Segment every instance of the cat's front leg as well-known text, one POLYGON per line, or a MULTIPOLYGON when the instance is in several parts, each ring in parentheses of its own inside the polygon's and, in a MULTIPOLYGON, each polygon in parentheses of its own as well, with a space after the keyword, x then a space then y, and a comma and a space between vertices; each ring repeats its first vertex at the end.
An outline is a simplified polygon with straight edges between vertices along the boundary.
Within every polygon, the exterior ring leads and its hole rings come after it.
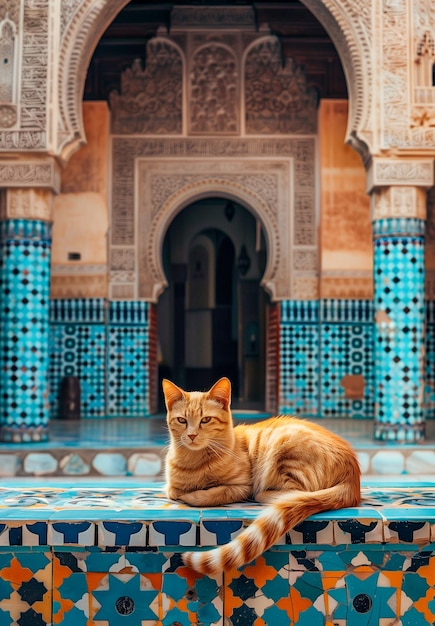
POLYGON ((179 498, 184 502, 192 506, 217 506, 242 501, 247 499, 251 492, 251 487, 248 485, 219 485, 208 489, 200 490, 180 495, 179 498))
POLYGON ((166 495, 168 499, 175 500, 180 500, 182 495, 183 495, 183 492, 173 487, 166 487, 166 495))

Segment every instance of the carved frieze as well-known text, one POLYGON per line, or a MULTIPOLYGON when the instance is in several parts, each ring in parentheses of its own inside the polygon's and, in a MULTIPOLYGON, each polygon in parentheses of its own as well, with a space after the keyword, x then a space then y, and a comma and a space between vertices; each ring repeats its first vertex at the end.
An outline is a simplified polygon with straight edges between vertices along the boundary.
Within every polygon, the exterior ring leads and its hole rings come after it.
POLYGON ((313 248, 314 249, 295 249, 293 255, 293 266, 296 271, 316 271, 318 263, 317 254, 317 249, 313 248))
POLYGON ((171 29, 175 29, 188 27, 213 28, 243 28, 241 27, 256 28, 254 10, 250 7, 243 7, 225 6, 224 10, 220 7, 215 7, 211 6, 205 7, 194 7, 174 6, 171 15, 171 29))
POLYGON ((427 203, 426 192, 424 188, 412 186, 393 186, 373 189, 371 196, 372 220, 400 217, 426 219, 426 205, 427 203))
POLYGON ((111 252, 111 266, 112 270, 125 271, 134 270, 135 266, 135 247, 125 248, 118 248, 112 247, 111 252))
POLYGON ((2 0, 2 3, 0 5, 0 20, 7 18, 16 24, 20 23, 19 22, 20 7, 20 3, 15 0, 2 0))
POLYGON ((111 92, 110 97, 110 106, 112 114, 112 134, 180 134, 182 130, 182 85, 183 65, 180 52, 169 40, 158 37, 149 41, 147 45, 146 67, 143 69, 139 60, 134 61, 131 67, 127 68, 121 75, 121 92, 111 92))
POLYGON ((24 161, 10 160, 0 160, 0 187, 43 187, 51 189, 58 193, 60 186, 60 174, 59 167, 53 159, 29 159, 24 161))
POLYGON ((10 188, 6 190, 6 202, 2 210, 5 214, 0 216, 3 219, 31 219, 47 221, 52 221, 53 217, 53 194, 50 190, 42 189, 16 189, 10 188))
POLYGON ((133 245, 135 240, 134 187, 134 163, 136 159, 150 157, 157 159, 168 158, 186 159, 197 158, 205 160, 219 157, 231 160, 245 157, 256 158, 267 157, 286 158, 290 157, 294 159, 294 220, 295 242, 299 245, 310 245, 315 243, 316 232, 314 223, 315 181, 315 169, 314 165, 315 147, 315 138, 259 139, 201 139, 197 138, 183 139, 167 139, 123 138, 119 137, 113 139, 112 202, 112 229, 111 242, 112 246, 126 246, 133 245))
MULTIPOLYGON (((46 147, 47 110, 48 97, 47 86, 48 67, 52 61, 48 55, 49 23, 49 4, 44 0, 23 0, 23 2, 6 2, 6 10, 2 16, 14 24, 13 33, 7 28, 9 39, 13 36, 10 43, 14 64, 20 59, 21 74, 17 85, 12 87, 15 103, 7 107, 3 106, 0 116, 0 127, 11 128, 19 122, 19 129, 0 131, 0 150, 34 150, 46 147)), ((18 75, 10 75, 11 79, 18 80, 18 75)), ((4 46, 5 42, 2 31, 2 41, 4 46)))
POLYGON ((292 291, 294 300, 317 300, 319 297, 319 281, 318 277, 314 276, 299 276, 295 275, 292 279, 292 291))
POLYGON ((372 300, 374 291, 372 272, 353 272, 344 270, 339 272, 330 272, 322 273, 320 284, 320 297, 323 299, 353 299, 372 300))
POLYGON ((383 186, 396 185, 402 186, 406 185, 419 186, 429 188, 434 184, 434 162, 433 158, 411 159, 404 158, 393 160, 394 159, 373 158, 368 168, 367 183, 368 192, 375 187, 383 186))
POLYGON ((308 88, 305 76, 301 68, 294 63, 291 59, 287 59, 283 67, 277 37, 265 37, 254 43, 247 55, 245 67, 245 95, 246 133, 251 134, 295 134, 300 133, 311 134, 316 132, 317 120, 317 95, 308 88))
POLYGON ((226 159, 194 160, 166 160, 140 159, 138 163, 139 275, 139 297, 155 302, 166 285, 160 254, 164 235, 170 222, 182 206, 199 198, 221 194, 249 207, 261 222, 268 242, 268 262, 263 278, 262 283, 273 299, 279 300, 291 297, 291 268, 290 259, 292 223, 288 209, 291 204, 291 175, 293 167, 292 160, 230 160, 226 159), (266 189, 262 191, 258 181, 258 176, 265 184, 266 189))
POLYGON ((66 28, 72 17, 83 0, 61 0, 61 9, 60 13, 61 19, 61 34, 63 34, 66 28))
POLYGON ((418 0, 412 3, 413 10, 412 14, 413 48, 411 53, 412 87, 412 125, 418 127, 435 127, 435 88, 433 84, 433 66, 435 59, 435 21, 433 13, 433 3, 427 0, 418 0))
POLYGON ((233 50, 217 42, 211 42, 195 52, 191 60, 189 88, 189 132, 193 134, 239 134, 239 77, 238 64, 233 50))
POLYGON ((108 294, 107 276, 104 274, 65 274, 51 273, 50 297, 53 299, 68 298, 106 298, 108 294))

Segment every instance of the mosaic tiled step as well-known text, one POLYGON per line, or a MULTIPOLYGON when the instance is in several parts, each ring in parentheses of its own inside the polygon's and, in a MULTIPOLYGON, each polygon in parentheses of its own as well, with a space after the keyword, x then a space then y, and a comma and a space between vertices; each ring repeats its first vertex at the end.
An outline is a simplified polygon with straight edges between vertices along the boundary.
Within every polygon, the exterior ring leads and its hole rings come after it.
POLYGON ((210 578, 197 574, 183 565, 181 552, 227 542, 258 514, 262 505, 245 503, 214 509, 197 509, 166 500, 160 485, 145 485, 141 488, 127 488, 125 482, 114 486, 75 487, 71 485, 30 488, 26 485, 0 488, 0 624, 15 624, 82 626, 190 626, 194 624, 209 626, 276 626, 282 624, 305 626, 332 624, 347 626, 394 623, 421 626, 435 622, 435 504, 434 485, 401 488, 388 485, 364 488, 362 506, 313 516, 288 534, 280 543, 245 567, 210 578))
MULTIPOLYGON (((214 508, 195 508, 165 498, 162 484, 131 488, 121 484, 118 488, 93 486, 0 487, 0 545, 25 546, 53 546, 66 545, 112 547, 183 547, 220 545, 228 542, 256 517, 263 507, 253 502, 214 508)), ((361 506, 315 515, 289 532, 281 541, 282 546, 321 544, 332 546, 369 543, 402 544, 418 543, 420 547, 435 540, 435 495, 433 487, 373 487, 362 487, 363 499, 361 506)))

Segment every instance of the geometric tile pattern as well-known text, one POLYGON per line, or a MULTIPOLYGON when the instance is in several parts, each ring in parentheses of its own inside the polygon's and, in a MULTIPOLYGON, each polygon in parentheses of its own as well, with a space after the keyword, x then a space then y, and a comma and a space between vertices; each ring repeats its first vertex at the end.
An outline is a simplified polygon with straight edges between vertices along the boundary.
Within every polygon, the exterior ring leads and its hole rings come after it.
POLYGON ((59 414, 59 393, 62 381, 67 376, 79 376, 80 382, 81 416, 86 417, 103 417, 106 413, 105 399, 106 333, 104 321, 104 299, 75 301, 69 300, 62 301, 64 315, 60 316, 56 310, 60 306, 60 301, 52 301, 52 308, 50 334, 50 362, 49 373, 50 395, 50 410, 52 418, 57 418, 59 414), (91 306, 94 314, 90 320, 89 312, 91 306), (79 304, 86 305, 86 309, 78 306, 79 304), (64 320, 69 317, 72 321, 64 320), (72 303, 74 308, 70 310, 72 303))
POLYGON ((53 300, 51 304, 50 357, 49 377, 50 387, 50 409, 53 419, 59 416, 59 394, 64 376, 78 376, 80 383, 81 418, 114 416, 141 417, 149 414, 148 351, 148 316, 149 304, 144 302, 111 302, 107 305, 105 299, 85 299, 81 300, 53 300))
POLYGON ((373 306, 371 301, 343 300, 322 300, 318 301, 286 301, 281 303, 280 336, 280 412, 297 414, 306 417, 338 417, 371 418, 374 413, 373 388, 373 306), (348 376, 363 378, 363 392, 355 397, 347 397, 344 382, 348 376))
POLYGON ((435 419, 435 301, 428 301, 426 304, 426 344, 425 355, 426 359, 425 366, 425 395, 424 399, 425 415, 426 419, 435 419))
POLYGON ((3 521, 0 525, 0 623, 13 625, 114 626, 217 624, 273 626, 280 624, 303 626, 330 624, 345 626, 396 623, 421 626, 435 622, 435 497, 432 488, 364 487, 362 506, 312 516, 287 534, 285 542, 272 548, 244 567, 209 578, 196 573, 184 566, 181 557, 184 547, 218 545, 228 541, 261 510, 261 505, 247 503, 214 509, 197 509, 166 500, 159 486, 145 485, 145 489, 71 488, 0 489, 0 510, 3 521), (153 529, 156 533, 153 547, 150 540, 153 529))
MULTIPOLYGON (((65 546, 97 547, 108 550, 120 548, 169 548, 174 549, 222 545, 234 538, 261 512, 263 505, 253 502, 237 503, 211 509, 195 508, 167 499, 160 483, 145 483, 140 487, 125 486, 111 487, 105 486, 59 487, 0 487, 0 546, 24 547, 65 546)), ((318 545, 341 546, 382 544, 407 546, 418 544, 421 549, 435 540, 435 495, 431 487, 399 487, 382 485, 362 487, 363 500, 360 506, 314 515, 288 532, 280 544, 280 550, 294 550, 298 547, 318 545)))
POLYGON ((38 441, 46 439, 49 416, 47 397, 48 346, 51 225, 40 221, 15 219, 0 222, 0 344, 2 348, 2 366, 0 370, 0 414, 1 438, 5 441, 38 441))
POLYGON ((373 416, 373 396, 374 388, 373 375, 373 306, 371 301, 353 301, 345 300, 341 301, 321 300, 321 334, 320 343, 321 365, 321 416, 326 417, 336 417, 369 418, 373 416), (346 396, 345 388, 343 382, 348 375, 363 377, 363 389, 362 394, 354 398, 346 396))
POLYGON ((107 369, 107 415, 137 417, 149 414, 149 375, 148 371, 149 349, 149 302, 126 302, 116 301, 109 303, 109 315, 107 343, 108 358, 107 369))
POLYGON ((374 435, 376 439, 398 441, 417 442, 423 438, 425 433, 422 392, 423 388, 423 369, 425 308, 424 299, 424 221, 416 219, 382 219, 374 222, 374 282, 375 304, 375 355, 376 371, 375 400, 376 410, 374 435))
POLYGON ((319 321, 319 303, 315 301, 282 301, 281 305, 280 322, 280 383, 279 412, 293 414, 308 417, 315 417, 319 415, 319 336, 320 332, 319 321))

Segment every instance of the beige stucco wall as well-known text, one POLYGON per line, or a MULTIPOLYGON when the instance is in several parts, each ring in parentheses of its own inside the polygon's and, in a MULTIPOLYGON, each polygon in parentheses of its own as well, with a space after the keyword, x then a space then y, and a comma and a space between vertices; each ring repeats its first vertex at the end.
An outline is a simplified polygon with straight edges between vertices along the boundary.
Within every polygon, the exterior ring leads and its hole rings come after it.
POLYGON ((73 155, 62 173, 61 193, 55 198, 54 211, 52 257, 52 274, 51 297, 56 298, 107 297, 107 233, 109 225, 107 189, 108 175, 109 110, 106 102, 83 102, 83 115, 87 144, 73 155), (80 260, 72 261, 67 258, 71 252, 80 254, 80 260))
POLYGON ((371 298, 373 293, 372 271, 373 267, 373 255, 369 197, 366 193, 366 173, 359 155, 349 146, 345 144, 345 139, 348 111, 348 102, 343 100, 325 100, 320 103, 319 116, 319 137, 320 213, 319 251, 320 255, 320 294, 322 298, 371 298))

